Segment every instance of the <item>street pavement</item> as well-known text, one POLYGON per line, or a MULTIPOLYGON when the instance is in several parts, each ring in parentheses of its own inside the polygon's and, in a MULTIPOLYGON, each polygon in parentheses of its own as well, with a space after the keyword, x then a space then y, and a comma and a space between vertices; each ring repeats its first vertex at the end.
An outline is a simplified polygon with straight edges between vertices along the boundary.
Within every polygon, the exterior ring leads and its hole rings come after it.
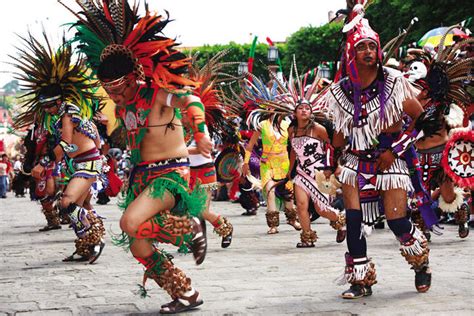
MULTIPOLYGON (((179 255, 174 248, 163 247, 175 256, 174 263, 192 278, 194 287, 201 292, 204 304, 189 315, 292 315, 297 314, 320 315, 474 315, 473 235, 464 240, 458 239, 456 226, 446 225, 443 236, 432 236, 430 259, 433 272, 432 289, 427 293, 417 295, 414 284, 414 273, 399 253, 398 243, 388 229, 374 231, 368 242, 369 254, 376 264, 378 284, 373 287, 373 296, 357 300, 342 300, 339 295, 349 286, 338 286, 335 281, 343 272, 346 245, 335 243, 335 233, 325 220, 318 220, 313 226, 319 237, 315 248, 299 249, 295 248, 300 233, 284 223, 284 217, 281 213, 280 234, 268 236, 263 208, 253 217, 240 216, 242 210, 239 205, 226 202, 212 202, 212 210, 228 217, 234 226, 234 240, 229 249, 220 249, 220 238, 208 228, 208 252, 205 262, 200 266, 195 265, 191 255, 179 255)), ((39 204, 26 198, 15 198, 10 195, 0 202, 0 315, 157 315, 161 304, 169 301, 169 296, 150 279, 147 284, 150 297, 143 299, 135 294, 143 276, 143 269, 129 253, 111 243, 111 234, 119 232, 118 223, 121 213, 114 200, 106 206, 97 206, 98 213, 106 217, 107 243, 103 254, 96 264, 76 263, 62 263, 62 259, 74 251, 74 232, 65 226, 60 230, 45 232, 38 231, 45 223, 39 204)))

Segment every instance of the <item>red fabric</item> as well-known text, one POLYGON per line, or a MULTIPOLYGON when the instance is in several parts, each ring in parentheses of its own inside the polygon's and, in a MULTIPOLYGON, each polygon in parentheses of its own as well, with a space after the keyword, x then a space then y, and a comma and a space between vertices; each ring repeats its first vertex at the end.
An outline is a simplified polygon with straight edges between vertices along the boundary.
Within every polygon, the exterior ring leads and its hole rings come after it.
POLYGON ((113 197, 117 196, 121 189, 123 182, 112 170, 107 173, 107 176, 109 184, 105 191, 105 192, 109 197, 113 197))

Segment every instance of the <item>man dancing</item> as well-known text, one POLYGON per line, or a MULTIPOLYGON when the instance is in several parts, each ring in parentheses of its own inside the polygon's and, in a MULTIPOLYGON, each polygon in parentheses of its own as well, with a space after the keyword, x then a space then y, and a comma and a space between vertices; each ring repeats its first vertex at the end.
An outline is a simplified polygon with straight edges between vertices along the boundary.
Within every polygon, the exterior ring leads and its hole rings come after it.
POLYGON ((154 246, 155 242, 170 243, 185 251, 190 246, 197 264, 203 263, 206 251, 205 223, 196 217, 204 207, 206 197, 202 190, 196 189, 191 193, 188 188, 189 174, 188 152, 184 140, 182 124, 178 117, 178 108, 185 109, 196 141, 198 151, 208 158, 212 147, 204 120, 203 104, 190 92, 176 89, 183 86, 196 86, 195 82, 180 76, 187 70, 189 62, 183 55, 174 49, 176 42, 160 34, 170 20, 149 12, 147 6, 145 17, 136 16, 137 4, 132 8, 125 1, 118 13, 112 2, 92 8, 78 1, 88 19, 82 20, 82 15, 76 14, 79 19, 76 37, 105 90, 116 104, 119 117, 126 130, 128 145, 131 151, 131 161, 134 165, 129 182, 129 187, 125 201, 120 205, 126 210, 119 222, 123 233, 115 240, 119 244, 129 246, 133 256, 146 267, 142 291, 146 295, 144 286, 147 278, 151 278, 171 296, 172 301, 162 306, 161 313, 179 313, 203 304, 198 291, 191 286, 191 279, 175 266, 168 255, 154 246), (105 24, 100 23, 101 19, 113 22, 105 24), (105 45, 96 46, 97 41, 105 45))
POLYGON ((42 44, 30 34, 27 38, 23 39, 27 49, 21 50, 16 60, 18 69, 22 71, 19 75, 24 85, 30 91, 23 95, 32 97, 22 105, 26 110, 16 119, 16 127, 21 128, 39 121, 55 140, 54 150, 43 156, 39 162, 32 170, 32 176, 36 179, 42 179, 52 172, 51 162, 60 162, 64 158, 70 168, 70 181, 60 201, 61 212, 69 215, 76 235, 76 251, 63 261, 88 261, 92 263, 96 261, 102 252, 104 245, 102 238, 105 232, 101 219, 93 212, 82 207, 84 201, 89 193, 90 187, 95 180, 101 169, 101 160, 97 147, 99 146, 97 130, 91 120, 94 103, 98 102, 92 91, 93 86, 86 75, 87 69, 82 58, 78 58, 76 62, 71 61, 73 53, 70 44, 67 44, 65 38, 60 48, 54 51, 44 33, 46 46, 42 44))
POLYGON ((342 149, 345 140, 349 140, 349 149, 344 157, 339 179, 342 183, 344 203, 346 210, 348 251, 346 255, 345 281, 351 283, 351 287, 342 294, 343 298, 351 299, 372 295, 371 286, 376 283, 375 266, 367 256, 366 240, 363 231, 364 223, 373 224, 378 216, 378 205, 379 193, 383 200, 383 209, 389 226, 401 244, 400 251, 415 271, 415 285, 418 292, 427 292, 431 284, 431 275, 428 258, 429 251, 426 239, 422 233, 406 218, 407 192, 413 190, 404 153, 420 134, 422 107, 416 100, 409 82, 398 73, 388 68, 382 67, 382 54, 378 34, 371 29, 366 19, 362 18, 364 11, 363 5, 358 4, 354 8, 344 29, 347 33, 345 50, 342 59, 342 78, 337 84, 333 84, 323 99, 333 110, 336 134, 333 141, 334 147, 342 149), (413 121, 406 131, 402 131, 402 117, 404 113, 412 117, 413 121))

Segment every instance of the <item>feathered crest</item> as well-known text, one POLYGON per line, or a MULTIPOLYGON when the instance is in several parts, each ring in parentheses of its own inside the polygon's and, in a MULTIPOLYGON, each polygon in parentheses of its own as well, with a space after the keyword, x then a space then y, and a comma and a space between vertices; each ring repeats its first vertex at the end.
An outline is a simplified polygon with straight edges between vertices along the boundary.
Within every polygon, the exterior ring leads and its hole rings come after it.
POLYGON ((253 80, 245 79, 241 80, 242 94, 240 95, 233 92, 233 98, 226 98, 225 102, 231 107, 234 112, 242 111, 242 108, 246 113, 248 126, 252 126, 253 129, 260 129, 261 123, 266 120, 270 120, 275 130, 279 130, 282 121, 292 116, 298 105, 305 103, 311 106, 313 117, 323 118, 328 113, 326 104, 318 101, 318 93, 323 89, 323 80, 317 75, 312 83, 307 82, 310 74, 306 73, 304 76, 300 77, 294 59, 288 80, 285 84, 278 80, 274 74, 270 72, 272 85, 268 87, 263 80, 251 74, 247 74, 253 80))
POLYGON ((45 87, 55 84, 59 85, 62 91, 62 101, 74 104, 81 108, 81 115, 90 119, 100 105, 100 99, 94 95, 96 84, 89 80, 88 70, 83 59, 79 55, 76 61, 72 61, 73 53, 72 49, 63 36, 62 43, 58 49, 53 49, 44 30, 43 31, 44 43, 37 39, 29 31, 26 37, 19 36, 23 44, 23 48, 18 48, 18 52, 17 56, 9 56, 15 61, 11 64, 16 67, 15 78, 20 81, 22 90, 27 91, 20 97, 23 100, 22 107, 25 111, 15 119, 15 128, 23 128, 35 122, 42 122, 46 124, 52 118, 43 109, 39 101, 40 95, 40 90, 45 87))
POLYGON ((474 44, 474 38, 471 37, 461 41, 452 46, 445 46, 445 40, 447 35, 452 29, 460 27, 459 25, 450 26, 442 37, 438 47, 437 55, 435 59, 431 64, 430 68, 426 77, 426 81, 429 87, 429 95, 434 101, 441 102, 446 104, 453 103, 463 106, 469 105, 472 101, 472 97, 465 89, 467 85, 472 85, 472 71, 474 68, 474 57, 462 58, 458 55, 462 46, 474 44))
POLYGON ((89 65, 95 72, 102 60, 112 54, 119 52, 130 54, 135 65, 134 71, 139 79, 152 81, 160 87, 172 89, 179 88, 183 86, 198 86, 195 82, 182 76, 188 69, 190 61, 185 55, 175 49, 178 44, 172 39, 166 37, 161 33, 170 21, 168 11, 166 18, 150 11, 145 1, 145 16, 138 16, 138 2, 131 7, 126 0, 105 0, 101 2, 92 0, 75 0, 83 11, 77 13, 59 1, 64 6, 78 18, 78 22, 74 24, 77 31, 74 40, 79 42, 79 49, 87 56, 89 65))
POLYGON ((238 80, 239 78, 225 72, 224 69, 229 66, 238 64, 238 62, 222 62, 222 60, 229 52, 229 50, 223 50, 208 60, 208 62, 200 68, 198 65, 198 53, 194 54, 189 70, 189 78, 195 82, 199 83, 199 87, 193 90, 194 95, 198 96, 201 100, 205 109, 206 120, 211 138, 222 137, 226 130, 225 126, 229 124, 228 120, 234 115, 226 112, 219 96, 219 92, 216 87, 218 84, 234 80, 238 80))

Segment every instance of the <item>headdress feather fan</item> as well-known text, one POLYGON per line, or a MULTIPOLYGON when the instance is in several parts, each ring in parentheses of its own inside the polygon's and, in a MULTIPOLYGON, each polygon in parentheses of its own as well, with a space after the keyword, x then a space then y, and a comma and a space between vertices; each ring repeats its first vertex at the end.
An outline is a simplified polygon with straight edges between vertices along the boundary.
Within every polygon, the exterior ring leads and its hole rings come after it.
POLYGON ((166 18, 150 11, 145 1, 145 16, 138 16, 138 2, 131 7, 126 0, 103 0, 102 2, 90 0, 76 0, 82 11, 77 13, 58 0, 64 6, 78 18, 78 22, 73 25, 77 31, 74 40, 79 42, 79 49, 84 52, 92 69, 96 71, 103 59, 118 52, 128 54, 134 63, 134 72, 140 80, 152 81, 160 87, 173 89, 185 86, 197 87, 197 83, 181 75, 187 72, 190 62, 188 58, 176 49, 177 43, 173 39, 166 37, 161 33, 170 21, 168 11, 166 18))
POLYGON ((61 88, 61 96, 63 101, 75 104, 81 108, 82 116, 90 118, 100 105, 100 99, 94 95, 96 84, 89 80, 88 70, 83 59, 79 56, 73 61, 73 51, 70 45, 63 36, 61 44, 57 50, 53 49, 45 32, 43 30, 44 44, 33 36, 30 31, 26 37, 19 36, 25 48, 18 48, 18 52, 17 56, 9 56, 14 60, 11 64, 16 67, 15 78, 19 80, 22 90, 26 92, 21 96, 23 112, 16 118, 14 123, 16 128, 22 128, 37 122, 44 122, 50 117, 42 108, 40 101, 40 91, 49 85, 56 84, 61 88))

